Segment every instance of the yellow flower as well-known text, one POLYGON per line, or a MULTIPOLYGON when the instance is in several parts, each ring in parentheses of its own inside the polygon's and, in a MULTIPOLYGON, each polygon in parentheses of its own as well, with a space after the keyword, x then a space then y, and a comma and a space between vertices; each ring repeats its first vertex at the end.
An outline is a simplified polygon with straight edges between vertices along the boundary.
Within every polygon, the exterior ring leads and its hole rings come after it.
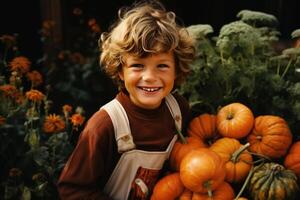
POLYGON ((78 126, 82 125, 85 119, 81 114, 75 113, 77 114, 73 114, 70 119, 72 124, 74 125, 72 126, 78 126))
POLYGON ((33 90, 31 90, 27 92, 26 91, 26 95, 27 99, 28 99, 34 102, 38 102, 42 101, 45 95, 41 92, 37 90, 31 89, 33 90))
POLYGON ((9 64, 9 66, 12 72, 13 71, 17 71, 23 73, 25 73, 29 71, 31 63, 31 61, 27 58, 23 56, 18 56, 20 57, 15 57, 9 64))
POLYGON ((27 74, 27 78, 31 81, 33 86, 37 86, 40 85, 43 81, 42 75, 37 71, 35 70, 31 71, 33 72, 28 72, 27 74))
POLYGON ((65 124, 62 118, 58 115, 54 114, 51 114, 47 116, 43 125, 43 129, 45 133, 56 133, 64 130, 65 128, 65 124))

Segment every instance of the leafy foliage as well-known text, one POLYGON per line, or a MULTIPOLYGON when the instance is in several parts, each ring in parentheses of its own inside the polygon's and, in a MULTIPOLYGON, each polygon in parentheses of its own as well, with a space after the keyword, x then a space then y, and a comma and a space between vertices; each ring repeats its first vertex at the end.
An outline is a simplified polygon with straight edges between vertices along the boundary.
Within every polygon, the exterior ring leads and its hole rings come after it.
POLYGON ((32 63, 28 58, 21 56, 17 50, 16 38, 13 36, 5 35, 0 37, 1 46, 5 53, 1 52, 0 63, 0 160, 2 160, 0 167, 0 199, 58 199, 56 185, 59 175, 67 159, 74 147, 79 132, 84 122, 83 111, 79 106, 74 112, 69 104, 60 109, 60 113, 56 114, 50 106, 55 103, 48 98, 47 85, 43 85, 43 77, 37 70, 30 70, 32 63))
MULTIPOLYGON (((277 20, 274 16, 256 11, 244 10, 236 16, 242 19, 227 24, 222 27, 218 36, 213 36, 211 31, 207 32, 203 31, 203 26, 199 25, 193 25, 188 27, 188 31, 195 37, 197 44, 197 57, 192 65, 192 72, 188 79, 179 91, 188 98, 195 113, 209 112, 216 113, 219 107, 232 102, 240 102, 251 107, 256 115, 264 114, 268 113, 278 115, 286 119, 291 127, 295 137, 299 137, 300 108, 300 55, 299 46, 291 47, 278 51, 276 47, 280 44, 279 38, 280 34, 276 29, 277 20)), ((297 32, 293 32, 293 37, 296 38, 297 32)))

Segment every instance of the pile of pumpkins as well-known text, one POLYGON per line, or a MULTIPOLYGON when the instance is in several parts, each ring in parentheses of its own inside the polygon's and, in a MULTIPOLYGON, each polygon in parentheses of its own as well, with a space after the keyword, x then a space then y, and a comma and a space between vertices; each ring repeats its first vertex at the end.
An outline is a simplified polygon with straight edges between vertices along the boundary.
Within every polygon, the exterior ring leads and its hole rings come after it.
POLYGON ((293 141, 293 136, 286 121, 281 117, 273 115, 263 115, 255 117, 251 109, 242 103, 234 102, 220 108, 217 114, 204 113, 192 119, 187 130, 187 136, 179 138, 176 142, 170 155, 170 172, 157 181, 151 196, 151 200, 173 200, 177 199, 182 200, 230 200, 237 199, 270 200, 268 199, 284 200, 295 199, 299 191, 300 167, 300 141, 293 141), (236 184, 243 187, 239 187, 239 193, 235 188, 236 184), (244 196, 246 190, 247 198, 240 196, 244 196))

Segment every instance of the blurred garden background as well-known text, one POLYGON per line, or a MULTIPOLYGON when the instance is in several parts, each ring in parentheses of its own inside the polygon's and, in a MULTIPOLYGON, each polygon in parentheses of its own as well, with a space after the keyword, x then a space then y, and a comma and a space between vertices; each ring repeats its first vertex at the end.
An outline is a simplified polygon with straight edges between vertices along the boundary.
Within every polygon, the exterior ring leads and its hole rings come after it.
MULTIPOLYGON (((78 137, 88 118, 101 106, 115 96, 117 90, 110 80, 101 71, 98 63, 99 51, 97 42, 101 33, 107 30, 117 17, 117 11, 121 6, 130 5, 134 0, 112 0, 108 1, 86 0, 39 0, 23 1, 11 0, 3 2, 0 8, 0 166, 0 199, 58 199, 55 185, 60 172, 68 156, 76 144, 78 137)), ((300 132, 300 52, 299 48, 300 26, 300 13, 295 0, 218 0, 200 1, 162 0, 168 9, 174 11, 185 26, 191 27, 190 31, 197 39, 198 56, 192 67, 194 72, 186 84, 178 90, 189 99, 196 115, 203 112, 216 113, 218 107, 234 101, 240 101, 252 108, 257 115, 265 113, 279 115, 287 119, 294 134, 294 140, 298 140, 300 132), (228 67, 229 71, 220 70, 219 66, 228 67), (248 16, 244 11, 257 11, 248 16)))

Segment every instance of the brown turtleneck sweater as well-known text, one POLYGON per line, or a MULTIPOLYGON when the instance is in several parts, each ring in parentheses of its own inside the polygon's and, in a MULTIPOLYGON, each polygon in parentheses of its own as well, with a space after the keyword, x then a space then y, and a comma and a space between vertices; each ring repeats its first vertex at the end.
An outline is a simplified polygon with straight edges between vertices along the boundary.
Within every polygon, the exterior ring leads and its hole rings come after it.
MULTIPOLYGON (((118 152, 114 134, 114 129, 110 118, 105 110, 99 110, 90 118, 81 134, 76 147, 70 157, 61 174, 58 184, 58 189, 61 199, 97 199, 102 200, 110 198, 103 194, 102 189, 110 176, 120 157, 118 152)), ((126 111, 129 120, 132 136, 137 149, 149 151, 161 151, 166 149, 175 133, 175 128, 174 121, 164 101, 159 108, 151 110, 142 109, 131 102, 129 96, 124 92, 120 92, 116 97, 120 102, 126 111)), ((183 131, 185 129, 189 119, 189 109, 188 102, 181 96, 174 94, 176 98, 181 110, 183 122, 183 131)))

